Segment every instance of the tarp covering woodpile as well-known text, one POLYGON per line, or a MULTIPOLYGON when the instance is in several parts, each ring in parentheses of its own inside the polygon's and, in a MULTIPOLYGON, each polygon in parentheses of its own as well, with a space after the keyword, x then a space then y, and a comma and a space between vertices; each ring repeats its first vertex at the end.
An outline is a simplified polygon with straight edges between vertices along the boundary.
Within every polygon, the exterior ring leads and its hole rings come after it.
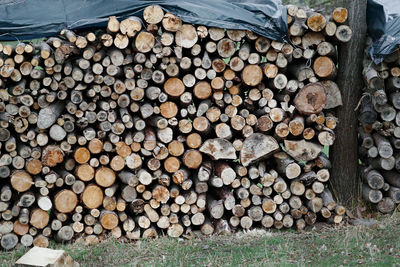
POLYGON ((397 49, 400 43, 400 6, 399 1, 387 0, 368 0, 367 11, 367 19, 369 36, 373 38, 373 44, 370 48, 370 56, 375 64, 381 63, 385 57, 389 55, 397 49))
POLYGON ((18 1, 12 0, 8 0, 0 2, 0 40, 25 40, 55 35, 65 28, 70 30, 106 26, 109 16, 115 16, 121 20, 129 16, 141 16, 145 7, 157 4, 167 11, 179 16, 184 22, 221 28, 250 30, 258 34, 277 41, 286 41, 287 34, 286 11, 280 0, 248 0, 244 1, 238 0, 228 0, 198 1, 194 0, 180 1, 175 0, 155 1, 143 1, 137 0, 129 1, 117 0, 113 1, 99 0, 82 1, 78 0, 43 0, 39 1, 31 0, 18 1))

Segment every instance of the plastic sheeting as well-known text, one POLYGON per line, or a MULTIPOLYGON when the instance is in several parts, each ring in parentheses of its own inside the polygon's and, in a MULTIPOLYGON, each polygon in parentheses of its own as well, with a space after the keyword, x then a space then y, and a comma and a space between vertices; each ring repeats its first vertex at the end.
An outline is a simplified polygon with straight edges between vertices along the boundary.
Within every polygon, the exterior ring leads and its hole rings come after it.
POLYGON ((382 62, 385 57, 393 52, 397 48, 400 43, 400 0, 368 0, 367 11, 367 21, 369 34, 373 39, 373 43, 369 52, 375 64, 382 62))
POLYGON ((74 29, 105 26, 109 16, 116 16, 121 19, 131 16, 141 16, 146 6, 158 4, 165 10, 179 16, 184 22, 231 29, 247 29, 276 41, 285 41, 287 36, 286 10, 280 0, 214 0, 210 1, 196 0, 179 1, 175 0, 153 1, 149 0, 143 1, 137 0, 31 0, 0 0, 0 40, 25 40, 49 36, 58 34, 63 28, 74 29))

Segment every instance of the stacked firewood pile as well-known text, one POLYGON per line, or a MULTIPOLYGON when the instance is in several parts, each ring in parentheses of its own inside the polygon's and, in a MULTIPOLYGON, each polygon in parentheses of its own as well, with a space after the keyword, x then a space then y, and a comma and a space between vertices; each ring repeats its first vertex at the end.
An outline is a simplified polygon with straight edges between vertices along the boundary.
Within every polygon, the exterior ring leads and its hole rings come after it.
POLYGON ((398 206, 400 210, 400 112, 400 53, 398 49, 384 59, 383 62, 377 65, 372 62, 368 52, 372 41, 369 39, 366 46, 363 73, 366 85, 365 92, 360 101, 360 112, 359 119, 360 123, 359 132, 360 147, 359 152, 360 158, 363 164, 360 175, 363 182, 362 193, 365 200, 374 204, 381 213, 390 213, 398 206))
POLYGON ((154 237, 163 232, 171 237, 192 236, 197 230, 205 235, 218 234, 255 227, 303 229, 319 220, 337 223, 342 221, 346 208, 337 204, 328 188, 331 163, 322 148, 332 146, 335 139, 334 130, 338 123, 333 108, 342 105, 340 90, 334 81, 336 74, 336 44, 350 40, 352 30, 346 25, 347 9, 339 8, 328 16, 288 5, 288 20, 291 44, 277 42, 244 30, 227 30, 184 23, 180 18, 165 12, 158 6, 149 6, 144 10, 143 19, 132 17, 120 21, 110 16, 106 30, 75 33, 65 28, 58 37, 49 38, 39 45, 20 43, 16 46, 2 45, 0 60, 0 191, 0 225, 1 247, 11 249, 19 242, 25 245, 47 246, 50 237, 62 242, 82 235, 89 244, 110 233, 116 238, 137 239, 141 237, 154 237))

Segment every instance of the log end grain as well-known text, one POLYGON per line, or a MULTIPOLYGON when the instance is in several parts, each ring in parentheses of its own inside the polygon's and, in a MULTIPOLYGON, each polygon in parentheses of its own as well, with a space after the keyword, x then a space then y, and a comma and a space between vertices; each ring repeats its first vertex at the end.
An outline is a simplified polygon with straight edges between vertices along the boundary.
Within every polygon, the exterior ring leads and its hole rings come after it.
POLYGON ((249 86, 256 86, 261 82, 263 75, 262 69, 257 65, 248 65, 243 69, 242 74, 242 79, 245 84, 249 86))
POLYGON ((76 195, 73 191, 65 189, 57 193, 54 197, 54 203, 56 210, 62 213, 69 213, 73 211, 74 210, 78 203, 78 199, 76 195))
POLYGON ((186 151, 183 157, 183 162, 185 166, 191 169, 196 169, 201 165, 202 161, 202 155, 198 150, 194 150, 192 149, 186 151))
POLYGON ((103 191, 99 186, 92 184, 87 186, 84 190, 81 195, 81 199, 83 203, 87 208, 92 209, 98 208, 103 203, 103 199, 104 195, 103 191))
POLYGON ((97 184, 103 187, 108 187, 115 183, 116 176, 114 170, 111 169, 107 167, 102 167, 98 169, 97 168, 95 176, 95 180, 97 184))
POLYGON ((15 171, 11 176, 10 182, 12 187, 18 192, 24 192, 28 190, 29 190, 33 183, 33 180, 29 173, 21 170, 19 171, 15 171))
POLYGON ((301 113, 307 115, 319 113, 322 111, 325 106, 326 100, 326 95, 324 87, 319 83, 311 83, 302 88, 296 96, 294 102, 296 109, 301 113))

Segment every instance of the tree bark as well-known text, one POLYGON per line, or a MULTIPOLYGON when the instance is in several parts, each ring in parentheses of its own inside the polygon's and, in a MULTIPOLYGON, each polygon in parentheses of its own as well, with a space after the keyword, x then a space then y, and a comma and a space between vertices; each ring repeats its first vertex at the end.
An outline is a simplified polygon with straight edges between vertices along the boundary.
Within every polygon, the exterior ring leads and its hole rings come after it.
POLYGON ((349 204, 360 196, 360 183, 356 166, 358 165, 357 119, 357 115, 354 110, 359 100, 363 86, 362 69, 362 63, 367 26, 365 25, 367 0, 356 0, 352 1, 348 0, 345 7, 349 10, 348 22, 353 31, 353 37, 348 43, 342 44, 339 50, 339 64, 337 81, 342 93, 344 105, 338 108, 338 119, 341 123, 341 127, 337 127, 336 134, 336 141, 332 148, 332 184, 338 198, 344 204, 349 204))

